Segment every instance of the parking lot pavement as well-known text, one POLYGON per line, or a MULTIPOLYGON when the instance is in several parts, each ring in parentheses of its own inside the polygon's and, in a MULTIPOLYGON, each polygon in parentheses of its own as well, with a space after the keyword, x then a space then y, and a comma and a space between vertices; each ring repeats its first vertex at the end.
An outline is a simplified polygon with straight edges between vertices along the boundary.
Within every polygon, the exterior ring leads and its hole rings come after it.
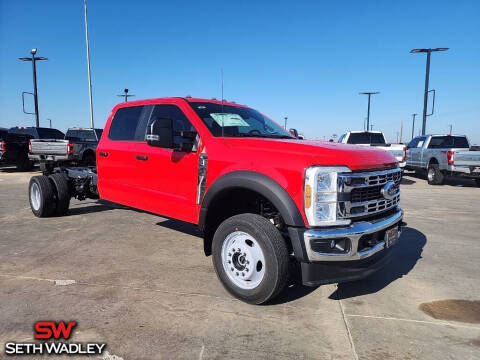
POLYGON ((404 178, 402 202, 408 225, 396 247, 396 259, 380 272, 360 282, 309 288, 303 287, 294 281, 283 295, 271 305, 251 306, 231 298, 217 281, 210 258, 204 257, 202 241, 194 226, 103 202, 73 200, 67 217, 40 219, 33 217, 28 203, 27 186, 31 173, 18 173, 8 170, 0 171, 0 342, 3 352, 6 341, 33 341, 33 323, 38 320, 74 320, 78 322, 72 341, 106 342, 108 353, 125 359, 188 358, 198 359, 223 358, 402 359, 480 359, 480 325, 478 317, 480 294, 480 220, 480 190, 467 182, 450 181, 445 186, 430 186, 422 179, 410 176, 404 178))

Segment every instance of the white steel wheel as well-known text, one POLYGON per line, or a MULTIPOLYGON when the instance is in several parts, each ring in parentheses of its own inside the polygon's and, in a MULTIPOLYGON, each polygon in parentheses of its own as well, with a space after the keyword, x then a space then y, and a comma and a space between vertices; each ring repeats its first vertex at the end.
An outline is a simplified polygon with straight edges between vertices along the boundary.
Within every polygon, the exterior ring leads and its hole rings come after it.
POLYGON ((430 167, 428 170, 427 176, 429 181, 432 182, 434 181, 435 175, 435 171, 433 167, 430 167))
POLYGON ((212 242, 212 259, 215 271, 222 284, 229 293, 235 297, 250 304, 262 304, 277 296, 285 286, 289 276, 289 254, 286 242, 276 227, 267 219, 257 214, 245 213, 226 218, 216 229, 212 242))
POLYGON ((242 289, 252 289, 258 286, 264 278, 265 270, 265 259, 262 248, 254 237, 243 231, 235 231, 227 236, 223 243, 221 254, 222 262, 225 272, 229 278, 234 284, 242 289))
POLYGON ((30 190, 30 195, 31 203, 33 210, 38 211, 40 208, 41 198, 40 191, 39 187, 37 183, 33 183, 30 190))

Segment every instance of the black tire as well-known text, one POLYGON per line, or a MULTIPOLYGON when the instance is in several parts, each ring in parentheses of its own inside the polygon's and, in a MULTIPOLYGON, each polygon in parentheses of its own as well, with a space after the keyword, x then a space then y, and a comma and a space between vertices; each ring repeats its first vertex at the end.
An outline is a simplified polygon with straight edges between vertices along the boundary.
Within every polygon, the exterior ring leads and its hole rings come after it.
MULTIPOLYGON (((289 277, 289 253, 285 241, 276 227, 268 220, 256 214, 245 213, 231 217, 222 222, 214 234, 212 245, 212 257, 214 268, 219 279, 227 291, 235 297, 245 302, 252 304, 261 304, 275 297, 282 291, 286 284, 289 277), (256 287, 249 289, 242 288, 234 283, 226 272, 222 259, 222 247, 228 236, 236 232, 243 232, 249 235, 259 244, 265 260, 263 277, 260 282, 256 287)), ((258 270, 258 262, 254 270, 258 270)))
POLYGON ((430 185, 439 185, 443 184, 444 178, 444 176, 442 172, 441 172, 438 164, 433 163, 429 165, 427 172, 427 180, 430 185))
POLYGON ((65 215, 68 211, 71 197, 69 188, 67 180, 63 174, 59 173, 54 173, 56 174, 52 174, 48 177, 51 181, 53 185, 56 205, 54 213, 56 216, 60 216, 65 215))
POLYGON ((47 217, 52 215, 55 210, 55 206, 54 189, 52 184, 48 177, 43 175, 41 176, 35 176, 30 179, 29 186, 29 200, 32 211, 35 216, 40 217, 47 217), (31 198, 35 196, 35 199, 31 198))
POLYGON ((90 151, 87 151, 87 152, 83 154, 82 163, 85 166, 95 166, 96 164, 96 158, 94 153, 90 151))

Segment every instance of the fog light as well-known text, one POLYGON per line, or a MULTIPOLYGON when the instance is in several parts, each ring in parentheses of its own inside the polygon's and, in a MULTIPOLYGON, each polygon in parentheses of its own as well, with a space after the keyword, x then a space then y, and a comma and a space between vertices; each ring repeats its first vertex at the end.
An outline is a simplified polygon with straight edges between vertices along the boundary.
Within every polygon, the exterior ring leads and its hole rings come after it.
POLYGON ((312 250, 319 253, 330 254, 347 254, 350 250, 350 240, 347 238, 338 238, 334 239, 311 239, 311 246, 312 250))

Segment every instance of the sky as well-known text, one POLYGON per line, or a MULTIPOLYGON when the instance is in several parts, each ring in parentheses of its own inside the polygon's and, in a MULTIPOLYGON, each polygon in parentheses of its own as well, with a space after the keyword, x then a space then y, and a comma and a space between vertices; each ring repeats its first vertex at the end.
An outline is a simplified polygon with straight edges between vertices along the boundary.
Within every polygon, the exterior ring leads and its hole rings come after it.
MULTIPOLYGON (((110 1, 88 0, 88 9, 95 127, 103 127, 113 106, 122 101, 117 95, 128 87, 135 100, 168 96, 221 97, 221 68, 224 72, 224 98, 249 105, 283 124, 284 117, 288 116, 288 127, 298 128, 308 138, 329 138, 349 130, 363 130, 367 109, 367 97, 358 94, 363 91, 381 91, 372 97, 370 120, 374 130, 383 130, 389 141, 396 142, 403 121, 403 142, 411 140, 413 113, 418 113, 414 134, 420 130, 425 76, 425 54, 409 54, 412 48, 450 47, 448 51, 431 55, 430 89, 436 89, 435 113, 427 118, 427 133, 448 133, 450 123, 454 133, 468 135, 472 143, 480 144, 480 1, 408 1, 207 1, 110 1)), ((72 126, 88 127, 90 123, 83 9, 83 0, 63 0, 37 1, 0 0, 0 127, 34 126, 34 116, 23 114, 21 92, 33 90, 31 64, 17 59, 28 55, 35 46, 38 50, 37 56, 46 56, 48 60, 37 64, 40 124, 48 127, 48 118, 52 119, 53 126, 63 131, 72 126)), ((33 110, 33 101, 27 99, 27 110, 33 110)))

